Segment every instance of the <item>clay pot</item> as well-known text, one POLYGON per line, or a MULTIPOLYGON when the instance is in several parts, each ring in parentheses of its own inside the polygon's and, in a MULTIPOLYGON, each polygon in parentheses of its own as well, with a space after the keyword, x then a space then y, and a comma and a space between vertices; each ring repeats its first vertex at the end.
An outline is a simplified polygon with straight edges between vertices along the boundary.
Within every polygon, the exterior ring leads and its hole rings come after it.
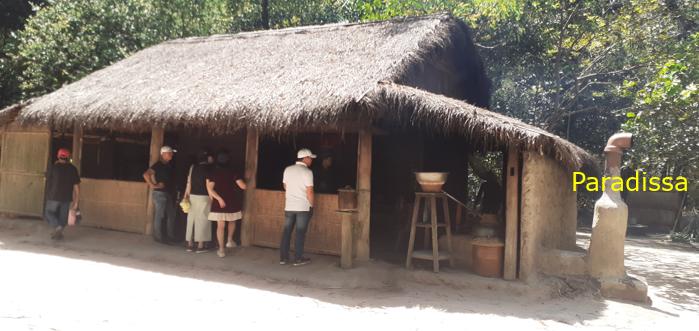
POLYGON ((472 242, 472 254, 473 268, 475 273, 481 276, 488 277, 498 278, 502 277, 503 272, 504 250, 504 243, 498 239, 474 239, 472 242))

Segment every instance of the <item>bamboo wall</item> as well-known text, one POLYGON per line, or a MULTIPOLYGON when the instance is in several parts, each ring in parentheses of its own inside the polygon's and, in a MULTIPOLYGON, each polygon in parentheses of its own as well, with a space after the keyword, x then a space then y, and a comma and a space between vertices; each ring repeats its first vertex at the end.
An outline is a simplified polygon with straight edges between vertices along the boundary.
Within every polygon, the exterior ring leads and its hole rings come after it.
POLYGON ((142 182, 134 182, 81 178, 80 208, 83 218, 82 224, 102 228, 138 233, 144 233, 150 218, 147 213, 147 207, 149 190, 146 184, 142 182))
POLYGON ((2 157, 0 161, 0 211, 22 215, 35 216, 41 216, 43 212, 45 180, 45 174, 49 157, 50 141, 50 133, 47 128, 20 128, 10 124, 3 133, 2 146, 2 157))
MULTIPOLYGON (((340 255, 341 245, 341 215, 337 213, 337 194, 316 194, 315 199, 314 214, 307 232, 305 247, 305 252, 340 255)), ((278 248, 280 243, 284 221, 284 191, 279 191, 255 189, 250 219, 253 227, 253 244, 266 247, 278 248)), ((292 237, 292 248, 294 241, 292 237)))

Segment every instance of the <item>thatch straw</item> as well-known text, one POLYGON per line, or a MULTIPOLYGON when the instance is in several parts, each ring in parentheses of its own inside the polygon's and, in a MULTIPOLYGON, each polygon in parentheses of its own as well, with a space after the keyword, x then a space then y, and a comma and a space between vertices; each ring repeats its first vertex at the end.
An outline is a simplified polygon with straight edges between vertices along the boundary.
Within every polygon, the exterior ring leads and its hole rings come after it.
MULTIPOLYGON (((401 121, 407 118, 409 123, 431 130, 487 137, 499 143, 512 142, 526 148, 548 153, 570 166, 579 168, 586 153, 563 139, 505 116, 479 109, 464 102, 397 84, 419 86, 441 94, 446 92, 421 85, 420 78, 424 64, 453 50, 457 55, 460 80, 472 82, 474 89, 483 89, 485 77, 481 62, 470 39, 470 33, 464 23, 447 14, 359 24, 338 24, 173 40, 146 49, 31 102, 0 111, 0 118, 15 118, 22 124, 47 124, 55 128, 72 128, 76 123, 88 128, 105 128, 119 130, 147 130, 154 126, 182 127, 205 127, 213 133, 252 127, 266 133, 277 133, 310 128, 342 127, 342 123, 356 121, 360 113, 369 112, 373 121, 383 117, 401 121)), ((487 105, 487 89, 476 91, 486 98, 468 100, 479 105, 487 105)))
POLYGON ((595 168, 596 161, 586 151, 562 138, 516 119, 480 108, 459 100, 409 87, 386 82, 378 83, 377 89, 366 95, 364 102, 371 118, 386 120, 409 127, 424 129, 446 135, 459 135, 468 137, 471 142, 500 147, 513 146, 523 150, 549 155, 565 164, 569 169, 574 170, 586 167, 595 168))
POLYGON ((336 24, 320 26, 181 39, 167 42, 148 48, 39 99, 22 111, 19 120, 69 127, 76 122, 86 126, 133 127, 149 127, 155 124, 205 123, 209 126, 232 128, 248 124, 272 130, 292 129, 303 125, 306 120, 332 120, 349 104, 358 100, 380 80, 395 80, 411 62, 416 62, 429 44, 446 44, 444 31, 460 23, 452 17, 441 15, 363 24, 336 24))

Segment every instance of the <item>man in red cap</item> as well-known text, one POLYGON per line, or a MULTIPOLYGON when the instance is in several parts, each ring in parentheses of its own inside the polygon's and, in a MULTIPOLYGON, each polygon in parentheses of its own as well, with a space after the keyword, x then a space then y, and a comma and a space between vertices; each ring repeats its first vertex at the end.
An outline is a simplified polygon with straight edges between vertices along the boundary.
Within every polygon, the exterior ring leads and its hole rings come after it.
POLYGON ((77 209, 79 198, 79 187, 80 179, 77 168, 70 163, 70 150, 62 148, 57 151, 57 160, 50 168, 47 175, 46 202, 44 214, 46 220, 54 229, 51 234, 51 239, 58 240, 63 238, 63 231, 68 222, 69 209, 77 209))

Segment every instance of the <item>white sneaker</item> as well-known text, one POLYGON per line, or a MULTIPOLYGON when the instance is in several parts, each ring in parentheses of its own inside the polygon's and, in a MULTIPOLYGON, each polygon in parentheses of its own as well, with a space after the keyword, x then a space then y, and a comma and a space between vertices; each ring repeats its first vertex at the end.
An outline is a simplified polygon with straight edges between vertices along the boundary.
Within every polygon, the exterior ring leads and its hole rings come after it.
POLYGON ((236 245, 235 241, 228 241, 225 246, 227 248, 233 248, 237 247, 237 243, 236 245))
POLYGON ((219 251, 218 249, 217 254, 220 258, 224 258, 226 255, 224 251, 220 250, 219 251))

